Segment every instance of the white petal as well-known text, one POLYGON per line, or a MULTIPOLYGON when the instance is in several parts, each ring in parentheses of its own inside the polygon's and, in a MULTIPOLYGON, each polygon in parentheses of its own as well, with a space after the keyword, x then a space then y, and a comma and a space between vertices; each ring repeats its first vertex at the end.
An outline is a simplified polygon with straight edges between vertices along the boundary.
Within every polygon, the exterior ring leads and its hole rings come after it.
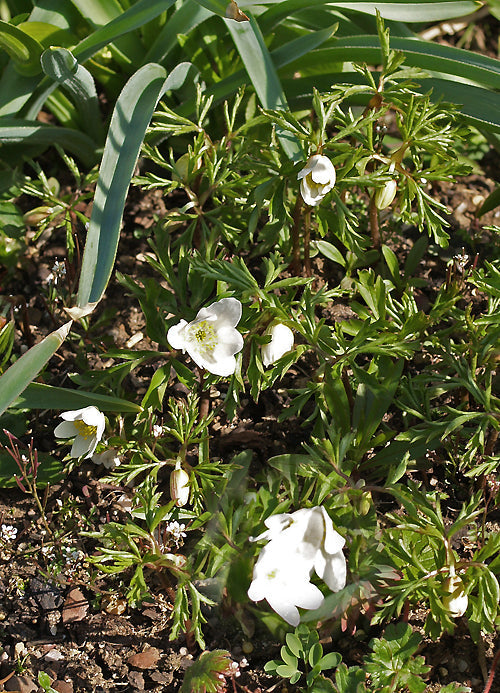
POLYGON ((77 430, 74 425, 72 421, 64 421, 57 425, 55 429, 54 428, 54 433, 55 437, 62 438, 67 438, 75 436, 77 434, 77 430))
POLYGON ((232 326, 224 326, 217 329, 217 336, 218 342, 214 352, 214 358, 216 358, 220 355, 233 355, 242 349, 244 344, 242 335, 232 326))
POLYGON ((345 539, 333 528, 333 524, 331 519, 324 508, 321 506, 321 511, 323 516, 325 528, 324 548, 327 554, 335 554, 341 551, 341 550, 345 544, 345 539))
POLYGON ((297 626, 300 621, 300 616, 298 610, 294 604, 288 600, 286 593, 282 592, 274 592, 266 596, 266 599, 273 610, 288 623, 293 626, 297 626))
POLYGON ((313 181, 319 184, 332 186, 335 184, 336 174, 334 166, 328 158, 324 156, 318 156, 313 169, 312 168, 311 174, 313 181))
POLYGON ((294 336, 292 330, 282 323, 276 323, 269 328, 266 333, 267 334, 271 335, 271 340, 269 343, 262 345, 262 361, 265 366, 269 366, 292 349, 294 341, 294 336))
POLYGON ((224 325, 235 328, 241 318, 242 310, 242 304, 238 299, 231 297, 227 297, 213 303, 207 307, 200 309, 194 322, 204 320, 208 320, 220 323, 221 328, 224 325))
POLYGON ((311 206, 316 206, 320 203, 324 196, 322 195, 318 195, 317 189, 313 191, 308 184, 305 177, 300 184, 300 189, 301 195, 305 203, 311 206))
POLYGON ((184 329, 188 324, 185 319, 181 319, 181 321, 177 325, 173 325, 168 331, 167 336, 167 340, 170 345, 173 349, 185 349, 185 338, 184 329))
POLYGON ((265 598, 266 594, 266 586, 263 580, 258 579, 254 579, 251 584, 247 592, 249 599, 256 602, 260 601, 265 598))
POLYGON ((307 583, 303 583, 297 586, 297 593, 294 599, 294 603, 301 608, 310 609, 314 609, 319 608, 323 602, 324 598, 322 593, 316 586, 308 582, 307 583))
POLYGON ((84 423, 90 426, 94 426, 96 430, 95 438, 97 443, 101 438, 105 428, 105 419, 104 415, 97 407, 93 406, 89 406, 82 411, 81 417, 84 423))
POLYGON ((86 438, 82 436, 77 435, 73 443, 72 448, 70 453, 71 457, 77 458, 89 452, 92 448, 92 453, 96 446, 96 440, 92 438, 86 438))
POLYGON ((82 417, 82 412, 84 411, 84 407, 83 409, 73 410, 61 413, 60 417, 64 419, 66 421, 71 421, 80 420, 82 417))
POLYGON ((323 554, 321 558, 318 557, 315 567, 316 572, 320 578, 324 581, 333 592, 337 592, 345 587, 346 581, 346 561, 344 555, 341 550, 338 554, 328 555, 323 554))
POLYGON ((210 372, 221 377, 227 377, 235 373, 236 366, 236 361, 234 356, 230 356, 214 361, 216 360, 206 358, 206 356, 190 351, 190 355, 198 366, 205 368, 210 372))

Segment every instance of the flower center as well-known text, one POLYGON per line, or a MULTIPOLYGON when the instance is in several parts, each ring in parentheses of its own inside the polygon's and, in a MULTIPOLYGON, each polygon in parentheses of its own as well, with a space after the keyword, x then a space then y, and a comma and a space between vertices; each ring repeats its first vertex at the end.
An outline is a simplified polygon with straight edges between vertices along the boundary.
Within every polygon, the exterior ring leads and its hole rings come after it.
POLYGON ((86 424, 83 420, 75 420, 73 423, 79 435, 85 438, 90 438, 95 436, 97 432, 97 427, 86 424))
POLYGON ((214 328, 205 320, 202 321, 189 326, 189 337, 190 341, 195 343, 197 350, 202 353, 209 353, 213 352, 217 344, 217 337, 214 328))

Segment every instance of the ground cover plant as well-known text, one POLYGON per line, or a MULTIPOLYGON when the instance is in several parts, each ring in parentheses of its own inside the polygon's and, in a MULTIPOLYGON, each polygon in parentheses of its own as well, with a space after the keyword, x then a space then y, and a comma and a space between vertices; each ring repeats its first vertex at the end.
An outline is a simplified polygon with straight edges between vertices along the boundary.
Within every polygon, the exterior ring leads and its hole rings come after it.
POLYGON ((498 529, 500 399, 498 393, 500 266, 497 215, 499 69, 495 2, 479 10, 474 2, 409 3, 195 2, 49 2, 2 3, 0 129, 0 258, 0 407, 3 433, 0 438, 0 685, 6 690, 35 690, 298 691, 494 691, 498 655, 500 544, 498 529), (450 30, 456 45, 424 39, 450 30))

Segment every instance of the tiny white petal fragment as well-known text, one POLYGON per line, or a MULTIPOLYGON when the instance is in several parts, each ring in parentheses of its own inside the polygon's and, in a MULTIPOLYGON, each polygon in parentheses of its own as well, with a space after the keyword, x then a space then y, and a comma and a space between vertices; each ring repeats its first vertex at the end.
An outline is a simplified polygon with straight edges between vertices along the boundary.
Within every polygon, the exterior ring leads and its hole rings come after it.
POLYGON ((266 367, 272 364, 293 348, 294 338, 292 330, 282 323, 274 323, 266 330, 266 334, 271 336, 271 341, 262 346, 262 362, 266 367))
POLYGON ((298 608, 315 609, 322 605, 323 596, 320 590, 309 581, 313 570, 335 592, 343 588, 346 582, 346 561, 343 553, 344 539, 337 533, 329 516, 321 506, 307 509, 302 509, 290 514, 273 515, 264 522, 269 529, 253 540, 265 539, 269 542, 262 550, 254 567, 252 582, 248 591, 248 597, 254 601, 266 599, 273 610, 291 625, 296 626, 301 621, 298 608))
POLYGON ((101 440, 105 425, 105 420, 104 416, 96 406, 89 406, 82 409, 65 412, 60 415, 63 420, 54 430, 54 435, 59 438, 66 438, 75 437, 70 454, 74 458, 84 455, 88 458, 92 457, 98 442, 101 440))
POLYGON ((95 464, 99 464, 104 466, 107 470, 112 470, 121 465, 121 460, 117 453, 116 449, 110 448, 100 453, 96 453, 92 455, 92 460, 95 464))
POLYGON ((243 339, 240 333, 235 329, 241 317, 242 306, 240 301, 231 297, 222 299, 199 311, 195 319, 189 323, 182 319, 178 324, 171 327, 168 332, 167 339, 172 348, 187 352, 196 364, 216 375, 227 377, 233 374, 236 368, 235 354, 243 348, 243 339))
POLYGON ((300 192, 305 203, 311 206, 317 206, 327 193, 333 189, 336 181, 336 174, 334 166, 328 157, 318 154, 310 156, 305 167, 298 173, 297 177, 300 182, 300 192))

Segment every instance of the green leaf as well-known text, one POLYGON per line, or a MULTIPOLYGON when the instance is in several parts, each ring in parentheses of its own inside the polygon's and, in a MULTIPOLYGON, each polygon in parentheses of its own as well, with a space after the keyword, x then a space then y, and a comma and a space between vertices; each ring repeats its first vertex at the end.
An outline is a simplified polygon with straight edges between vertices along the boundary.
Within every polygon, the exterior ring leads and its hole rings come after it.
POLYGON ((318 676, 307 690, 307 693, 337 693, 337 690, 331 680, 323 676, 318 676))
POLYGON ((222 650, 216 650, 212 651, 205 651, 200 656, 186 671, 182 685, 180 689, 180 693, 216 693, 220 688, 221 680, 218 675, 229 675, 230 671, 231 657, 228 651, 222 650))
POLYGON ((13 61, 19 73, 26 76, 32 76, 40 73, 40 56, 43 50, 42 45, 20 28, 11 24, 0 20, 0 48, 3 48, 9 55, 13 61))
POLYGON ((66 337, 72 325, 72 320, 50 334, 20 357, 0 378, 0 416, 38 374, 51 357, 55 353, 66 337))
MULTIPOLYGON (((254 18, 250 15, 249 22, 236 22, 232 20, 225 20, 251 81, 263 107, 267 109, 288 111, 288 104, 272 60, 259 27, 254 18)), ((302 160, 304 156, 298 139, 292 134, 277 127, 277 133, 281 144, 288 157, 295 162, 302 160)))
POLYGON ((171 368, 171 364, 169 363, 157 369, 151 379, 149 387, 142 400, 141 405, 143 409, 151 407, 161 411, 163 403, 163 400, 168 383, 171 368))
POLYGON ((178 44, 178 34, 187 35, 190 31, 210 17, 213 13, 202 6, 194 0, 185 0, 176 11, 168 20, 159 33, 154 43, 149 49, 144 59, 144 64, 152 62, 163 64, 170 53, 178 44))
POLYGON ((5 117, 0 120, 0 141, 3 145, 10 144, 19 144, 25 146, 32 145, 42 145, 47 146, 57 143, 65 150, 72 152, 87 166, 92 166, 95 162, 95 142, 90 137, 76 130, 45 124, 38 121, 23 120, 16 118, 5 117))
POLYGON ((70 410, 83 408, 92 404, 102 411, 109 411, 119 413, 137 413, 142 410, 140 406, 132 402, 122 399, 106 395, 90 392, 86 392, 56 387, 39 383, 31 383, 13 403, 14 408, 45 409, 70 410))
POLYGON ((164 68, 155 64, 146 65, 136 72, 126 84, 117 101, 111 121, 102 160, 83 258, 77 301, 78 308, 85 310, 90 303, 90 308, 100 300, 110 278, 116 255, 125 200, 145 133, 158 100, 165 91, 175 89, 182 85, 190 67, 190 63, 180 63, 167 77, 164 68))
POLYGON ((102 119, 99 107, 97 94, 93 77, 87 69, 79 64, 70 51, 64 48, 55 48, 51 47, 42 53, 41 60, 42 68, 45 74, 62 86, 69 94, 76 106, 84 128, 92 132, 96 141, 100 142, 103 136, 102 119))
POLYGON ((312 246, 316 248, 323 255, 330 260, 339 264, 344 268, 346 264, 346 261, 342 254, 334 245, 329 242, 321 240, 316 240, 311 243, 312 246))
POLYGON ((83 40, 74 48, 73 53, 80 63, 84 62, 102 48, 111 43, 121 36, 137 29, 155 18, 174 4, 174 0, 140 0, 131 7, 117 16, 83 40))

